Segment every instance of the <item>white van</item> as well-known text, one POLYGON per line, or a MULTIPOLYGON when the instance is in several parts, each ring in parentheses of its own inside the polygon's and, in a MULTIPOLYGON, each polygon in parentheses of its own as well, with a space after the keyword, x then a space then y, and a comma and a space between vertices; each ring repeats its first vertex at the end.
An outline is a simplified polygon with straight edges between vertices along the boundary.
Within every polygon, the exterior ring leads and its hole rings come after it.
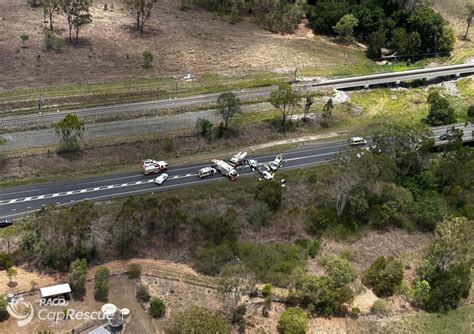
POLYGON ((217 172, 215 168, 209 167, 205 167, 201 169, 198 172, 199 177, 202 178, 212 175, 216 174, 217 172))
POLYGON ((367 142, 364 138, 360 137, 353 137, 349 139, 349 145, 351 146, 366 145, 367 143, 367 142))

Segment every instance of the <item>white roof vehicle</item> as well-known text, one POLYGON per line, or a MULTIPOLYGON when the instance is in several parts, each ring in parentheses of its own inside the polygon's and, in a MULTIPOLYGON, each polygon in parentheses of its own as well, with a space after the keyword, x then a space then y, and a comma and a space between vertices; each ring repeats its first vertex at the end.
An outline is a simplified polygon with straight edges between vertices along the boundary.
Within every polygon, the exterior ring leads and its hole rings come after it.
POLYGON ((147 159, 142 162, 142 173, 146 175, 154 173, 163 172, 167 170, 168 168, 168 163, 165 161, 157 161, 149 159, 147 159))
POLYGON ((213 175, 217 173, 217 170, 215 168, 209 167, 205 167, 201 169, 198 172, 199 177, 202 178, 206 177, 210 175, 213 175))
POLYGON ((155 183, 158 185, 160 185, 164 183, 168 178, 168 174, 166 173, 164 173, 162 174, 155 179, 155 183))
POLYGON ((237 166, 241 164, 247 156, 247 152, 240 152, 236 154, 229 160, 232 165, 237 166))
POLYGON ((367 142, 364 138, 360 137, 353 137, 349 139, 349 144, 350 146, 365 145, 367 144, 367 142))
POLYGON ((271 180, 273 179, 273 175, 270 170, 271 170, 269 165, 265 164, 267 165, 262 166, 258 168, 258 171, 263 179, 267 180, 271 180))
POLYGON ((269 163, 269 166, 272 171, 276 171, 277 170, 282 166, 283 162, 283 156, 284 155, 280 154, 275 157, 275 160, 269 163))

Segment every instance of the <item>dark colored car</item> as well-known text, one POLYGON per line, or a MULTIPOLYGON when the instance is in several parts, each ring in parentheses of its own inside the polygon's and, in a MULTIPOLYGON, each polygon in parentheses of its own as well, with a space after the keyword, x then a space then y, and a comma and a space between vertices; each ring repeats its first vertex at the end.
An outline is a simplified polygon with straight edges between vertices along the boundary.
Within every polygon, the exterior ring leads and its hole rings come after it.
POLYGON ((446 134, 443 134, 438 138, 442 141, 444 141, 452 139, 454 137, 453 135, 449 133, 444 133, 446 134))
POLYGON ((2 218, 4 219, 0 219, 0 228, 9 226, 13 224, 12 220, 7 218, 2 218))

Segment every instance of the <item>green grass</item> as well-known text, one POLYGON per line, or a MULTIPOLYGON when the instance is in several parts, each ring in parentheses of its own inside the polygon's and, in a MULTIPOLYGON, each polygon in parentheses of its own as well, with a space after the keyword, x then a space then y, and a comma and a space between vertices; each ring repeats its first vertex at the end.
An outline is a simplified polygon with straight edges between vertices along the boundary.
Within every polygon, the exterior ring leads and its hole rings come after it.
POLYGON ((0 137, 0 145, 2 145, 6 144, 7 140, 6 142, 6 139, 1 136, 0 137))

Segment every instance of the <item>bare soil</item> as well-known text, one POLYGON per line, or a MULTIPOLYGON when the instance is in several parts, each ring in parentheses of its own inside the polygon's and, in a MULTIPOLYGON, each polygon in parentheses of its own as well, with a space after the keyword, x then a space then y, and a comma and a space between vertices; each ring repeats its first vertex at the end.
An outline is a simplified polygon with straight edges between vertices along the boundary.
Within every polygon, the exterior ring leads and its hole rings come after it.
MULTIPOLYGON (((133 29, 134 20, 119 1, 107 1, 109 10, 104 11, 102 2, 94 2, 92 9, 93 23, 81 31, 78 45, 66 44, 62 52, 46 51, 43 43, 44 31, 49 25, 44 22, 41 8, 32 8, 23 0, 1 0, 0 5, 0 87, 4 89, 27 86, 42 86, 55 84, 89 82, 171 74, 186 75, 190 69, 195 73, 206 72, 216 72, 233 74, 256 70, 280 69, 293 71, 295 67, 357 63, 364 56, 353 48, 335 45, 325 38, 314 38, 310 30, 303 25, 295 35, 272 34, 262 29, 248 18, 235 25, 228 24, 227 19, 208 12, 195 10, 180 11, 180 0, 162 0, 155 4, 151 17, 146 24, 144 33, 140 34, 133 29), (144 69, 142 52, 148 48, 154 55, 153 67, 144 69), (20 34, 29 34, 29 39, 22 48, 20 34)), ((54 22, 55 32, 62 38, 67 39, 67 27, 63 15, 56 15, 54 22)))

